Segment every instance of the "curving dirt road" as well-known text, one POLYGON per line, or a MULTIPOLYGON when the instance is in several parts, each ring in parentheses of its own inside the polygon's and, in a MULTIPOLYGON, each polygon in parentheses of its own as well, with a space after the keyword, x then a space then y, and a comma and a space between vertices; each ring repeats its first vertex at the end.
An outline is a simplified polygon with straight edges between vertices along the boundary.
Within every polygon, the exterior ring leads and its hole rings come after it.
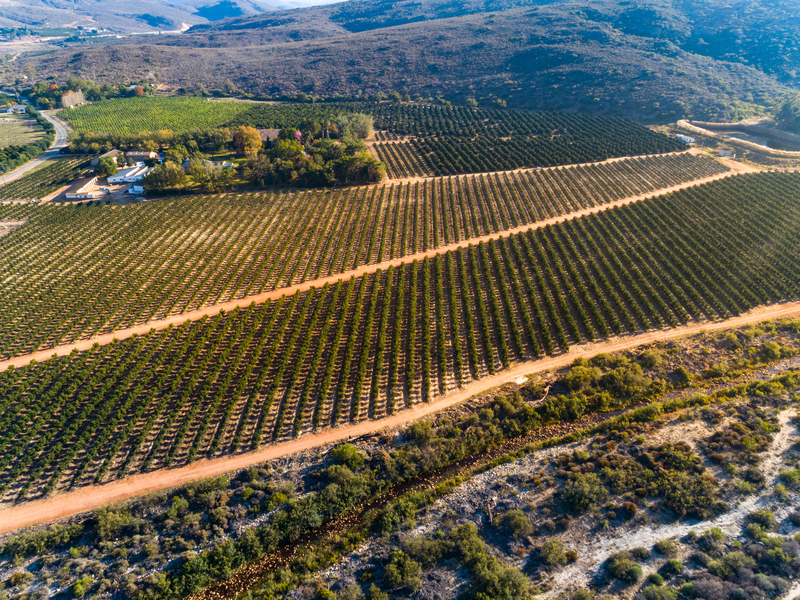
POLYGON ((473 244, 489 241, 558 223, 564 221, 647 199, 743 173, 758 172, 755 168, 733 161, 721 161, 730 168, 728 172, 696 180, 667 188, 566 214, 541 221, 467 240, 376 264, 364 265, 356 269, 247 297, 210 306, 106 334, 45 350, 0 361, 0 371, 12 366, 16 368, 29 364, 33 359, 40 362, 55 356, 65 356, 74 350, 83 351, 90 349, 95 343, 105 345, 115 340, 123 340, 135 335, 143 335, 152 329, 159 330, 191 320, 198 320, 205 316, 213 316, 223 310, 227 312, 239 307, 245 307, 252 303, 260 303, 330 284, 382 270, 430 257, 473 244))
POLYGON ((748 313, 723 321, 696 323, 669 330, 660 330, 572 347, 569 352, 550 357, 519 363, 510 369, 476 381, 429 404, 421 404, 392 416, 375 421, 369 420, 352 425, 329 429, 284 443, 264 447, 256 451, 208 460, 204 459, 182 467, 138 474, 100 486, 87 486, 74 491, 0 510, 0 533, 79 514, 109 504, 151 492, 175 487, 197 479, 215 476, 265 461, 332 443, 401 426, 455 405, 469 398, 534 373, 566 366, 578 357, 592 355, 602 352, 615 352, 700 332, 725 329, 782 317, 800 316, 800 301, 757 308, 748 313))

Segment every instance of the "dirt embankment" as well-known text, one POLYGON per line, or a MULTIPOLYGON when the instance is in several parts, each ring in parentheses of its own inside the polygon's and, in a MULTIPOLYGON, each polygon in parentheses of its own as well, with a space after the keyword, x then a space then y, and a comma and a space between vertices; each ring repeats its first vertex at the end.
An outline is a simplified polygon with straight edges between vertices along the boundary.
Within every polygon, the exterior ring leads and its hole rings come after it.
POLYGON ((298 438, 291 441, 262 448, 256 451, 208 460, 204 459, 182 467, 139 474, 103 485, 85 487, 78 490, 0 510, 0 533, 82 513, 102 506, 151 492, 181 485, 197 479, 205 478, 244 468, 257 463, 311 449, 320 446, 399 427, 465 401, 471 397, 530 374, 566 366, 578 357, 589 356, 602 352, 615 352, 700 332, 736 327, 782 317, 800 316, 800 301, 763 307, 737 317, 722 321, 697 323, 669 330, 660 330, 572 347, 568 353, 520 363, 508 370, 483 378, 450 393, 429 404, 420 404, 392 416, 378 420, 369 420, 298 438))
POLYGON ((331 284, 354 277, 359 277, 382 270, 441 254, 474 244, 482 243, 599 212, 616 207, 636 202, 743 173, 758 172, 756 168, 734 161, 723 161, 730 171, 640 195, 554 217, 549 219, 486 235, 376 264, 365 265, 356 269, 260 294, 209 306, 163 319, 124 329, 72 343, 0 361, 0 371, 12 366, 16 368, 29 364, 32 360, 43 361, 55 356, 65 356, 74 350, 83 351, 90 349, 94 344, 104 345, 116 340, 123 340, 135 335, 143 335, 152 329, 159 330, 190 320, 194 321, 206 316, 218 315, 220 311, 230 312, 237 307, 245 307, 252 303, 260 303, 331 284))
POLYGON ((679 128, 695 134, 725 142, 726 144, 754 151, 764 155, 780 158, 800 158, 800 152, 774 149, 745 140, 724 136, 720 133, 694 125, 685 120, 680 120, 677 124, 679 128))

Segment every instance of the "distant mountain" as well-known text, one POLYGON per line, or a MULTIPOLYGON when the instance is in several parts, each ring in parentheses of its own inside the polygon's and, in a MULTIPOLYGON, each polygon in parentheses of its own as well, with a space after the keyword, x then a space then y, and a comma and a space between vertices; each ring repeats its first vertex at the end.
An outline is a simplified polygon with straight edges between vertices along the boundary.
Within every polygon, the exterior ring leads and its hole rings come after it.
POLYGON ((2 0, 0 4, 0 27, 58 28, 107 28, 117 32, 141 32, 155 30, 178 30, 192 25, 236 17, 261 14, 267 12, 327 3, 332 0, 280 0, 276 2, 253 0, 171 0, 2 0))
POLYGON ((186 2, 174 3, 173 6, 187 10, 192 10, 193 14, 209 21, 217 21, 230 18, 263 13, 278 10, 275 6, 256 0, 187 0, 186 2))

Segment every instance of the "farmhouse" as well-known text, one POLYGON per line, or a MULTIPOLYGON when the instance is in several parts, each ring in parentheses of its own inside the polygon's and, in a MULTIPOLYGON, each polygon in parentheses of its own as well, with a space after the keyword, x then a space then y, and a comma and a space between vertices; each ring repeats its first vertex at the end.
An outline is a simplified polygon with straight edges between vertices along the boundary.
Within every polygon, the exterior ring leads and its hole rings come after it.
POLYGON ((734 158, 736 157, 732 150, 721 150, 719 153, 719 157, 727 157, 734 158))
POLYGON ((134 183, 142 180, 149 172, 150 168, 141 164, 137 165, 137 166, 121 170, 116 174, 108 177, 108 184, 129 183, 134 183))
POLYGON ((27 114, 27 108, 25 105, 21 105, 17 104, 19 105, 14 105, 4 111, 8 114, 27 114))
POLYGON ((66 198, 71 200, 74 199, 94 199, 98 194, 93 191, 93 189, 98 179, 96 176, 88 179, 83 179, 75 183, 66 193, 66 198))
POLYGON ((678 135, 677 133, 676 138, 688 144, 692 144, 696 142, 695 138, 694 138, 679 134, 678 135))
POLYGON ((158 153, 151 151, 131 151, 125 153, 125 157, 132 158, 135 160, 156 159, 159 159, 158 153))
POLYGON ((98 165, 102 158, 110 158, 115 159, 121 154, 119 150, 114 149, 93 159, 92 159, 90 163, 93 167, 98 165))

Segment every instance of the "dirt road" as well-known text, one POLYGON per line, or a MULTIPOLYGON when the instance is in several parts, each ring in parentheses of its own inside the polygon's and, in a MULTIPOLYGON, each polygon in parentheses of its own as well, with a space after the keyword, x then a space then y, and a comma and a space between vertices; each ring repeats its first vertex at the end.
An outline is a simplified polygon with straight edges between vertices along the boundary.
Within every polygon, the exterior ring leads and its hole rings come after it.
POLYGON ((0 372, 12 365, 16 368, 26 365, 33 360, 41 362, 48 359, 54 355, 65 356, 74 350, 83 351, 90 349, 94 344, 106 345, 116 339, 123 340, 135 335, 142 335, 153 329, 159 330, 191 320, 198 320, 205 316, 217 315, 222 309, 227 312, 239 307, 245 307, 252 303, 261 303, 314 288, 322 288, 326 283, 334 284, 341 280, 345 280, 403 264, 430 257, 472 244, 489 241, 583 216, 662 195, 690 187, 707 183, 739 174, 758 171, 751 167, 735 161, 722 161, 732 170, 728 172, 666 188, 650 193, 627 198, 511 229, 467 240, 376 264, 365 265, 353 270, 239 299, 209 306, 193 311, 187 312, 91 338, 45 350, 0 361, 0 372))
POLYGON ((661 330, 572 347, 568 353, 520 363, 510 369, 476 381, 429 404, 420 404, 387 418, 329 429, 284 443, 264 447, 256 451, 208 460, 204 459, 182 467, 138 474, 100 486, 87 486, 74 491, 0 510, 0 533, 82 513, 109 504, 151 492, 182 485, 193 480, 210 477, 290 454, 404 425, 460 403, 469 398, 534 373, 566 366, 578 357, 592 355, 602 352, 615 352, 700 332, 725 329, 782 317, 800 316, 800 301, 761 307, 743 315, 722 321, 697 323, 669 330, 661 330))

